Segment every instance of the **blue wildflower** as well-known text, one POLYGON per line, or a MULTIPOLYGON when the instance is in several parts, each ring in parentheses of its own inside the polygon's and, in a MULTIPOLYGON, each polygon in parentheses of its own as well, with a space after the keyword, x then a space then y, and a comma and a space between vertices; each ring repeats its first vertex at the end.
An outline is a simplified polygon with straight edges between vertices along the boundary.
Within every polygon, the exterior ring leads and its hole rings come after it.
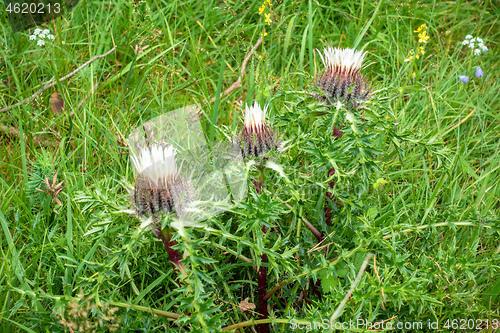
POLYGON ((469 77, 464 75, 460 75, 459 78, 465 85, 469 80, 469 77))
POLYGON ((475 73, 475 74, 477 78, 482 77, 484 76, 483 69, 482 71, 481 67, 477 67, 475 73))

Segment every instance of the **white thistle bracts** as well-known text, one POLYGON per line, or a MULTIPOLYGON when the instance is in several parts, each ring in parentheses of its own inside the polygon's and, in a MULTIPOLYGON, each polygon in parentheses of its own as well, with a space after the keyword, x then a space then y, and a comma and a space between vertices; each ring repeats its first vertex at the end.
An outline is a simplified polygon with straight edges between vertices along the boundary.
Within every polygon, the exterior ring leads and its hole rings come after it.
POLYGON ((364 78, 360 72, 366 52, 362 51, 357 51, 353 49, 349 48, 344 49, 328 47, 323 50, 324 55, 318 52, 326 69, 316 77, 316 84, 323 92, 325 96, 324 99, 328 100, 331 104, 336 101, 347 102, 354 106, 358 105, 365 101, 369 96, 370 92, 367 84, 364 78))
POLYGON ((264 106, 262 110, 260 106, 256 101, 253 106, 246 105, 245 112, 245 118, 244 125, 248 131, 259 132, 264 128, 265 124, 265 118, 267 111, 268 106, 264 106))
POLYGON ((349 48, 344 49, 328 47, 323 50, 324 56, 318 51, 321 58, 325 67, 333 71, 335 70, 358 71, 361 69, 364 58, 367 52, 363 51, 357 51, 353 49, 349 48))
POLYGON ((140 153, 141 156, 131 156, 131 158, 136 170, 139 174, 143 173, 153 182, 157 183, 166 178, 175 176, 177 172, 175 157, 176 152, 172 145, 161 145, 153 144, 152 146, 143 148, 140 153))

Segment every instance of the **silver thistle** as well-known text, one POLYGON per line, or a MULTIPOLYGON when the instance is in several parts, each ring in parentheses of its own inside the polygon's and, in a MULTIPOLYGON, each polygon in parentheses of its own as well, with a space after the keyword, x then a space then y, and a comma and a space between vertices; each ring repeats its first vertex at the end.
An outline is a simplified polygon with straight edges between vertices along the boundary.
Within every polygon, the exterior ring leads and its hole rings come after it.
POLYGON ((191 201, 192 191, 192 187, 189 181, 182 177, 178 171, 175 158, 176 152, 172 146, 167 144, 161 145, 155 144, 140 151, 140 156, 131 156, 137 175, 136 182, 134 187, 133 200, 136 211, 139 216, 152 216, 162 213, 168 213, 175 212, 179 215, 183 214, 186 206, 191 201))
POLYGON ((269 152, 278 148, 278 143, 275 135, 271 128, 265 124, 265 120, 267 109, 266 105, 263 110, 256 101, 253 106, 247 105, 245 109, 245 117, 244 126, 240 133, 240 138, 238 139, 238 143, 241 148, 241 152, 244 158, 257 158, 263 156, 269 152))
POLYGON ((344 48, 346 49, 328 47, 323 50, 323 54, 318 52, 326 69, 318 75, 315 80, 316 86, 325 94, 319 98, 326 100, 331 104, 338 102, 349 104, 355 107, 362 103, 370 97, 370 91, 368 85, 361 72, 362 65, 366 52, 362 51, 357 51, 350 48, 344 48))

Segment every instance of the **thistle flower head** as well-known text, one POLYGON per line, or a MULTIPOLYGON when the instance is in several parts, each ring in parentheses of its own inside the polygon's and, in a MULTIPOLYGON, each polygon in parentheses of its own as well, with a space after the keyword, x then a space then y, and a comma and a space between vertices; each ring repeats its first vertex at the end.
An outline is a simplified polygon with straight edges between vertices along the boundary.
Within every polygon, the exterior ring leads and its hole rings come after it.
POLYGON ((256 158, 264 155, 268 152, 277 148, 277 142, 272 129, 265 124, 265 118, 268 106, 265 106, 263 110, 256 101, 253 106, 246 105, 245 114, 244 126, 240 134, 240 137, 238 143, 241 147, 241 152, 244 158, 256 158))
POLYGON ((360 72, 366 52, 362 51, 357 51, 353 49, 349 48, 344 49, 328 47, 323 50, 323 54, 318 52, 326 69, 316 78, 316 85, 322 90, 325 95, 325 99, 329 100, 331 104, 335 101, 349 102, 353 105, 359 104, 368 98, 369 94, 368 86, 364 78, 360 72))
POLYGON ((137 214, 141 216, 153 216, 161 212, 169 213, 175 211, 178 215, 183 214, 186 206, 192 199, 192 190, 190 182, 179 175, 175 160, 176 150, 170 145, 161 145, 155 144, 141 150, 138 156, 130 156, 137 173, 136 182, 134 187, 133 200, 137 214))

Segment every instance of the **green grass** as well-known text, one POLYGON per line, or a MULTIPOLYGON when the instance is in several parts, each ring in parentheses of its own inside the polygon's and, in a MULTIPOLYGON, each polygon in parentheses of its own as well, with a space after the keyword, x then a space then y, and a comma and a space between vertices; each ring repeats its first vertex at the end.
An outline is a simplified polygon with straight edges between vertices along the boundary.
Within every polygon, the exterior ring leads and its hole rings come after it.
MULTIPOLYGON (((246 298, 258 307, 256 266, 263 251, 268 255, 268 290, 283 281, 289 282, 269 299, 274 332, 290 332, 290 320, 307 321, 329 319, 351 286, 367 253, 375 254, 337 322, 362 319, 373 323, 395 317, 391 322, 439 321, 441 330, 447 319, 500 320, 500 112, 500 44, 500 18, 497 1, 471 2, 284 1, 272 3, 270 25, 258 13, 261 2, 171 1, 81 1, 70 14, 43 25, 57 38, 41 48, 28 39, 34 28, 13 34, 5 14, 0 19, 0 108, 8 107, 35 93, 44 83, 65 76, 88 60, 117 46, 117 50, 21 106, 0 114, 0 332, 66 332, 54 311, 69 311, 68 302, 86 303, 77 297, 81 289, 97 306, 93 318, 103 317, 106 303, 119 307, 120 331, 214 331, 258 318, 257 313, 239 311, 238 304, 246 298), (119 211, 132 208, 126 188, 134 181, 126 140, 132 130, 158 115, 193 103, 204 104, 201 120, 207 140, 223 141, 242 127, 242 105, 255 101, 270 103, 268 122, 282 135, 288 149, 273 158, 283 169, 288 179, 269 169, 263 196, 253 192, 233 210, 206 221, 206 229, 187 229, 185 235, 177 235, 180 252, 190 254, 184 261, 192 275, 181 285, 161 243, 149 232, 139 232, 140 220, 119 211), (347 125, 342 140, 331 138, 332 125, 345 121, 344 114, 321 107, 301 91, 313 91, 314 76, 323 66, 315 50, 326 46, 355 47, 368 51, 363 72, 375 92, 358 125, 362 134, 353 133, 347 125), (323 207, 329 180, 326 173, 333 164, 337 170, 334 197, 345 204, 336 206, 332 226, 326 226, 323 207), (34 189, 56 170, 65 187, 59 196, 62 206, 55 205, 50 196, 34 189), (249 62, 240 88, 211 104, 205 103, 238 80, 243 60, 262 34, 263 42, 249 62), (417 44, 416 29, 425 22, 430 38, 420 59, 404 61, 417 44), (482 38, 489 51, 476 57, 461 42, 468 33, 482 38), (306 219, 324 233, 328 247, 307 253, 317 242, 305 225, 306 219), (50 93, 61 92, 67 108, 61 113, 50 111, 50 93), (262 238, 261 222, 274 226, 272 233, 262 238), (481 66, 486 75, 482 79, 474 77, 475 66, 481 66), (177 326, 168 313, 197 315, 181 317, 177 326), (321 280, 319 299, 313 287, 315 279, 321 280), (471 77, 466 85, 458 79, 459 74, 471 77), (388 183, 373 188, 380 177, 388 183)), ((238 330, 251 333, 251 325, 238 330)))

